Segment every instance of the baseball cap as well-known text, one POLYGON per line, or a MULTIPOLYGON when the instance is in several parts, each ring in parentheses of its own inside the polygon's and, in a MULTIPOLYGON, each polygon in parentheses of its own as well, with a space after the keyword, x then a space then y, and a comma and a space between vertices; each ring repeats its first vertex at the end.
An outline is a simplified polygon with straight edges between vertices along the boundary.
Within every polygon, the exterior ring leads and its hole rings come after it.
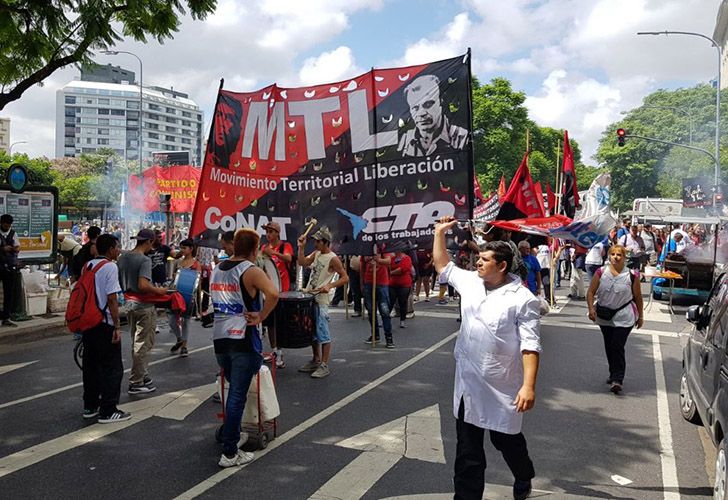
POLYGON ((265 230, 273 230, 280 233, 281 227, 280 229, 280 224, 276 222, 269 222, 269 223, 261 227, 265 230))
POLYGON ((332 242, 332 237, 331 232, 328 227, 324 226, 323 226, 311 237, 315 240, 324 240, 328 242, 332 242))
POLYGON ((135 239, 139 241, 148 240, 154 240, 155 238, 155 233, 153 230, 144 228, 146 229, 140 229, 136 236, 132 237, 132 239, 135 239))

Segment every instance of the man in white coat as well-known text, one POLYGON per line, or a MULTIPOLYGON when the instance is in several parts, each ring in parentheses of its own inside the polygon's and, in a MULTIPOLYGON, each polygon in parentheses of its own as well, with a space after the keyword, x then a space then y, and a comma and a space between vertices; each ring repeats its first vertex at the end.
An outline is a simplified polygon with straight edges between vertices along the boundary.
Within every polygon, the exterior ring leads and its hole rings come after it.
POLYGON ((513 495, 515 499, 525 499, 531 494, 531 481, 535 474, 521 429, 523 413, 533 407, 535 399, 535 386, 541 349, 539 335, 539 301, 522 283, 519 277, 508 273, 514 256, 511 247, 505 242, 493 241, 481 246, 475 272, 459 269, 450 262, 446 250, 445 235, 457 222, 451 217, 447 217, 435 226, 433 257, 435 267, 461 295, 462 326, 455 347, 456 370, 453 402, 457 434, 457 446, 454 470, 455 499, 481 499, 484 491, 486 460, 483 444, 485 429, 489 431, 491 442, 501 453, 514 476, 513 495))

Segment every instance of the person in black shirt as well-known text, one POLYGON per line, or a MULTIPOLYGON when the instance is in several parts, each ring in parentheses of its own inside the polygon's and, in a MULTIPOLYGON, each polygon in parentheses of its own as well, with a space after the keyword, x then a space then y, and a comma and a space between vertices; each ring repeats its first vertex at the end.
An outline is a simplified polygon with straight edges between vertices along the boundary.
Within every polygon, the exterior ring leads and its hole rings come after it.
POLYGON ((84 244, 77 254, 72 258, 70 266, 70 271, 72 282, 75 282, 79 280, 84 264, 97 257, 98 254, 96 250, 95 244, 98 237, 102 231, 98 226, 90 226, 87 230, 88 242, 84 244))
POLYGON ((171 254, 171 248, 168 246, 162 243, 162 232, 159 230, 155 230, 155 239, 152 245, 152 250, 147 255, 152 259, 152 283, 156 286, 163 286, 167 281, 167 276, 166 267, 167 259, 171 254))

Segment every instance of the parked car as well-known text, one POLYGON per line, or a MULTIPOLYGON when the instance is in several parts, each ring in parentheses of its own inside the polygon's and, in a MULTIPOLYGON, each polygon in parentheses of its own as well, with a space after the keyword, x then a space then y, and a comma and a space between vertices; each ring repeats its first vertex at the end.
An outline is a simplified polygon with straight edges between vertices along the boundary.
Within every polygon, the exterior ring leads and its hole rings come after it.
POLYGON ((687 320, 695 326, 683 351, 682 372, 680 386, 680 404, 682 416, 691 423, 704 425, 717 449, 716 474, 714 489, 714 499, 728 499, 727 473, 728 453, 728 444, 725 434, 728 429, 728 361, 726 341, 728 340, 728 274, 723 273, 715 281, 705 304, 691 306, 686 313, 687 320))

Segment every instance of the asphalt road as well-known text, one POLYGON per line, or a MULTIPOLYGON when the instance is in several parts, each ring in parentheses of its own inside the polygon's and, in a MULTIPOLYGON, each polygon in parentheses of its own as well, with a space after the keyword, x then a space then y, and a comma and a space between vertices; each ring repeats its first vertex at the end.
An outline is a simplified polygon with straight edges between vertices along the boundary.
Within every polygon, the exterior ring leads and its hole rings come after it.
MULTIPOLYGON (((150 396, 130 397, 122 390, 122 403, 134 402, 134 418, 125 424, 100 426, 81 419, 81 376, 71 357, 73 342, 69 337, 57 337, 15 346, 0 346, 0 489, 4 498, 205 498, 389 498, 434 499, 451 497, 455 436, 452 402, 454 334, 457 330, 457 306, 417 302, 417 315, 404 331, 395 327, 396 350, 365 345, 369 325, 360 319, 345 319, 343 310, 333 310, 331 327, 335 340, 330 378, 315 381, 295 369, 310 358, 307 350, 286 351, 287 368, 277 371, 277 391, 281 408, 277 438, 245 468, 223 471, 217 466, 220 450, 214 439, 219 406, 209 399, 210 387, 200 389, 201 402, 169 394, 213 383, 217 371, 208 332, 194 323, 191 334, 191 354, 187 359, 168 356, 173 339, 164 327, 157 339, 151 372, 159 390, 150 396), (183 399, 188 406, 177 419, 164 417, 161 407, 178 408, 183 399), (3 366, 31 363, 8 371, 3 366)), ((705 498, 713 494, 706 467, 706 453, 697 428, 681 419, 678 402, 683 319, 659 312, 665 304, 657 303, 643 333, 634 332, 629 339, 625 391, 619 398, 608 392, 606 362, 600 333, 585 318, 585 302, 561 303, 562 308, 545 316, 542 328, 543 348, 535 408, 524 418, 524 431, 536 469, 534 497, 583 498, 705 498)), ((487 441, 487 498, 509 498, 512 478, 501 457, 487 441)), ((129 367, 129 338, 124 338, 124 367, 129 367)))

